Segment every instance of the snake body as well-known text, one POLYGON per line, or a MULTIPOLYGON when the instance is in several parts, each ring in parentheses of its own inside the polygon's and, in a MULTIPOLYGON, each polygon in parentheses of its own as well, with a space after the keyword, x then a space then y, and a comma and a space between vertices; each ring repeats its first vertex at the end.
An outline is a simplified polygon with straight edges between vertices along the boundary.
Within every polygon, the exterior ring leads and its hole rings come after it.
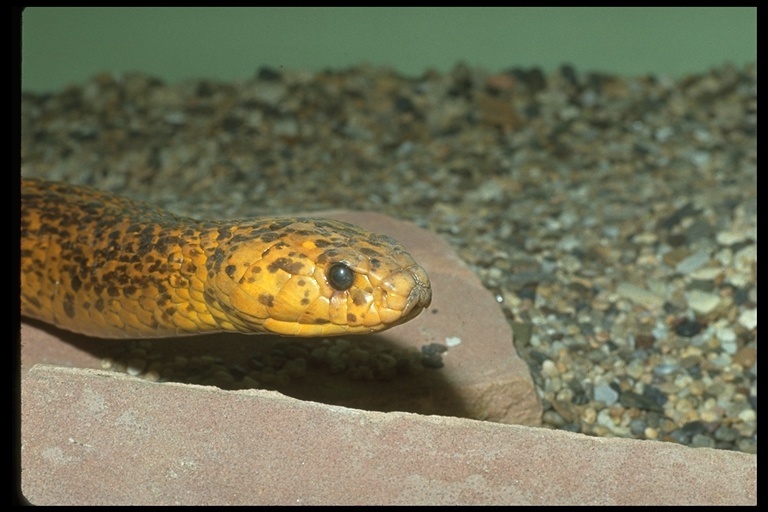
POLYGON ((151 205, 90 188, 34 179, 22 179, 21 223, 21 314, 79 333, 102 338, 153 338, 216 332, 268 333, 295 336, 318 336, 378 332, 413 318, 430 304, 431 290, 427 274, 398 242, 387 236, 373 234, 351 224, 326 219, 274 217, 235 221, 202 221, 175 215, 151 205))

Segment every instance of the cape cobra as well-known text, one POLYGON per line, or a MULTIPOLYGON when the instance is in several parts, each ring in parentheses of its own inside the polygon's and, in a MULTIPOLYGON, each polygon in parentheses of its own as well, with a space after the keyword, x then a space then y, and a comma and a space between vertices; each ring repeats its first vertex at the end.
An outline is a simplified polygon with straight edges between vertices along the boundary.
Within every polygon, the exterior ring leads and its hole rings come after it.
POLYGON ((166 337, 214 332, 271 333, 294 336, 319 336, 377 332, 412 319, 431 303, 431 287, 426 273, 397 241, 347 223, 325 219, 275 217, 235 221, 201 221, 175 215, 153 206, 89 188, 33 179, 22 179, 21 240, 21 314, 72 331, 101 338, 133 338, 166 337))

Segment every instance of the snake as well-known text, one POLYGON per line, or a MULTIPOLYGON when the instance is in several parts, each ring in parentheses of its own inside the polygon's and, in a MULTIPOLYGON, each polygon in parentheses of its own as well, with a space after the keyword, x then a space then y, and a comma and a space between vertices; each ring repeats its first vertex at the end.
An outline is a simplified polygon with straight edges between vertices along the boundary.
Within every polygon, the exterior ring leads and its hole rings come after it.
POLYGON ((389 236, 373 233, 349 223, 322 218, 274 216, 240 220, 201 220, 174 214, 153 205, 89 187, 24 177, 21 181, 21 315, 73 332, 97 338, 160 338, 220 332, 310 337, 376 333, 412 319, 430 305, 432 293, 428 275, 399 242, 389 236))

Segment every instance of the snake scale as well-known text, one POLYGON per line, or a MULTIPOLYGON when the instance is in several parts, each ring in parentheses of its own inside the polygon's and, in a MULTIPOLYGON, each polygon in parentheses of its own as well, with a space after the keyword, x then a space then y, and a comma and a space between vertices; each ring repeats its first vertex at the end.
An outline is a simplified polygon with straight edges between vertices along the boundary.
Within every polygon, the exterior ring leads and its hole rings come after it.
POLYGON ((90 188, 34 179, 22 179, 21 238, 21 314, 75 332, 101 338, 154 338, 217 332, 266 333, 293 336, 321 336, 378 332, 413 318, 431 303, 431 287, 426 273, 396 240, 340 221, 300 217, 273 217, 234 221, 202 221, 175 215, 151 205, 90 188))

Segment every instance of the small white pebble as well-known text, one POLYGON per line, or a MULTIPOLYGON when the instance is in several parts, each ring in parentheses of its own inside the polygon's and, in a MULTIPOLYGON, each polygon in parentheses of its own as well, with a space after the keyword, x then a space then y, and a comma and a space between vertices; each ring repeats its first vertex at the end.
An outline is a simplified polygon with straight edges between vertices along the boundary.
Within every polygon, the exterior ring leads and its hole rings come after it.
POLYGON ((446 336, 445 341, 446 346, 451 347, 457 346, 461 344, 461 338, 459 337, 447 337, 446 336))
POLYGON ((756 309, 748 309, 743 311, 739 316, 738 320, 740 324, 748 329, 755 329, 757 326, 757 313, 756 309))
POLYGON ((698 313, 705 314, 709 313, 716 308, 720 301, 719 295, 694 289, 690 291, 686 294, 686 298, 690 307, 698 313))
POLYGON ((553 361, 549 360, 545 360, 542 364, 541 371, 542 376, 547 377, 555 377, 559 375, 559 371, 558 371, 557 366, 553 361))
POLYGON ((755 422, 757 418, 756 419, 756 414, 754 410, 752 409, 745 409, 738 414, 739 419, 740 419, 746 423, 751 422, 755 422))

